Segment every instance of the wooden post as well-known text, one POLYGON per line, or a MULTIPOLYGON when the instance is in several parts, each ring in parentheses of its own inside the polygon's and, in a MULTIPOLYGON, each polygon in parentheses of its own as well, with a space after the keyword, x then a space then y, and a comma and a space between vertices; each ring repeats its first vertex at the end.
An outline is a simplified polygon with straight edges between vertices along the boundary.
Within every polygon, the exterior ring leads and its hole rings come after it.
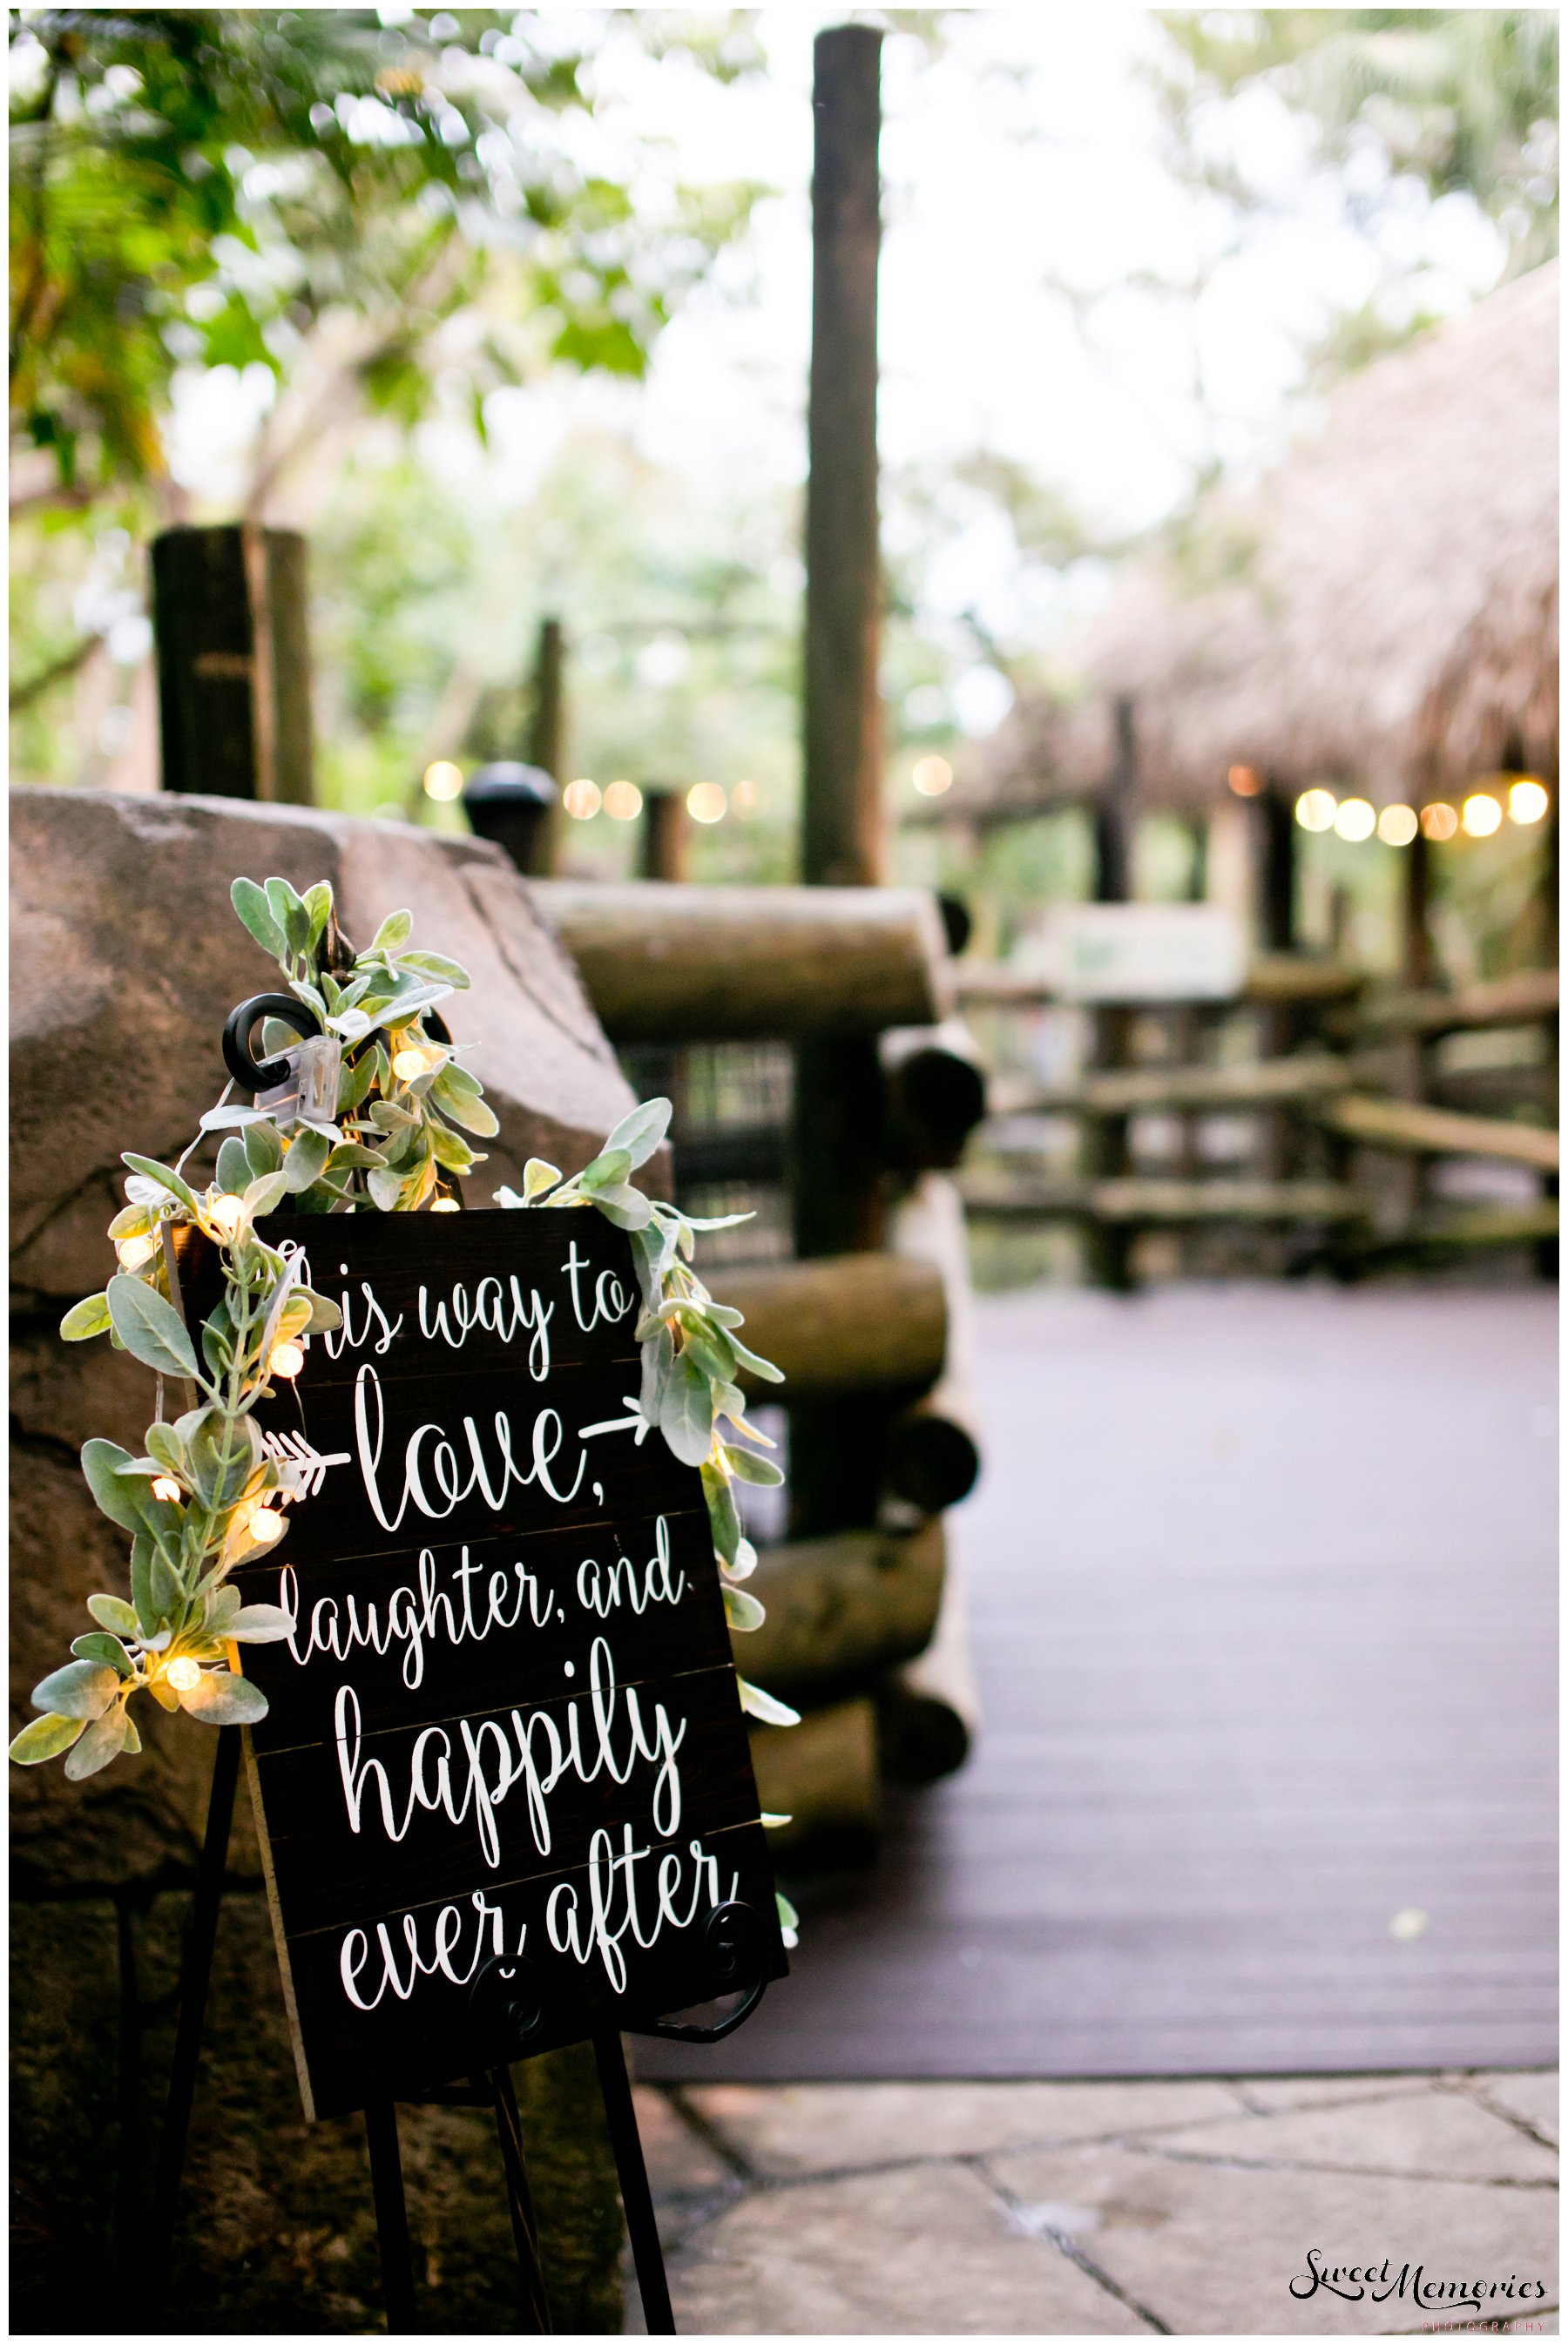
POLYGON ((150 549, 160 712, 163 788, 170 791, 300 803, 312 803, 312 749, 305 539, 298 533, 241 524, 210 528, 179 527, 160 533, 150 549))
POLYGON ((1261 835, 1259 879, 1259 945, 1266 952, 1290 952, 1296 948, 1297 937, 1295 909, 1296 834, 1293 803, 1290 792, 1271 776, 1255 800, 1261 835))
POLYGON ((641 843, 641 875, 645 879, 678 884, 688 879, 690 822, 683 793, 675 786, 643 784, 643 825, 641 843))
MULTIPOLYGON (((1121 694, 1114 708, 1116 747, 1111 769, 1102 784, 1094 808, 1095 901, 1104 904, 1131 901, 1137 774, 1137 749, 1132 700, 1121 694)), ((1094 1281, 1124 1291, 1131 1285, 1130 1259, 1134 1231, 1124 1226, 1090 1223, 1086 1233, 1087 1263, 1094 1281)), ((1090 1178, 1122 1177, 1130 1168, 1128 1117, 1108 1116, 1085 1127, 1084 1151, 1090 1178)), ((1091 1064, 1098 1071, 1125 1066, 1130 1059, 1132 1010, 1114 1004, 1094 1010, 1091 1064)))
POLYGON ((1429 928, 1432 871, 1430 841, 1420 829, 1406 849, 1402 908, 1401 973, 1405 983, 1413 990, 1425 990, 1433 982, 1433 955, 1429 928))
MULTIPOLYGON (((563 631, 559 618, 547 617, 541 621, 535 662, 532 710, 526 749, 527 762, 550 774, 562 789, 566 781, 566 725, 563 631)), ((549 876, 559 868, 561 818, 559 799, 541 824, 530 867, 531 875, 549 876)))

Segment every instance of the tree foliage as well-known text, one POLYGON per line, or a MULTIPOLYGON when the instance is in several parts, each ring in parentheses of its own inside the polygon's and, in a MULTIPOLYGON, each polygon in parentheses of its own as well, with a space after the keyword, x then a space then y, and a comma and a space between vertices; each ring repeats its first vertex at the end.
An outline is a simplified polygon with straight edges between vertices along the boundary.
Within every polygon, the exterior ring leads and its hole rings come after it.
MULTIPOLYGON (((553 361, 635 377, 679 300, 744 225, 756 189, 743 183, 693 191, 665 174, 635 203, 625 154, 617 168, 587 168, 582 126, 596 105, 593 71, 570 19, 553 11, 430 13, 359 10, 148 9, 128 12, 35 9, 12 13, 12 423, 24 500, 86 503, 106 490, 165 479, 164 426, 177 367, 256 366, 312 385, 280 440, 264 450, 254 500, 261 500, 298 442, 349 402, 414 420, 429 400, 435 369, 460 377, 481 429, 484 392, 553 361)), ((633 11, 617 34, 663 56, 681 49, 721 76, 747 69, 755 48, 738 17, 633 11)))

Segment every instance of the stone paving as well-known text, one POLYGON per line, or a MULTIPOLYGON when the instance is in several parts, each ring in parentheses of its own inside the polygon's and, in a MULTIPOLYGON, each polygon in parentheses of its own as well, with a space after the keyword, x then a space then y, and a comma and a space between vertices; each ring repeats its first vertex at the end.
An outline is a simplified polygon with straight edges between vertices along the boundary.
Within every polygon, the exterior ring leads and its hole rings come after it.
MULTIPOLYGON (((1421 2334, 1442 2329, 1556 2334, 1556 2074, 1527 2072, 1214 2080, 640 2086, 638 2108, 682 2334, 1421 2334), (1340 2269, 1341 2292, 1310 2283, 1311 2256, 1325 2274, 1340 2269), (1454 2301, 1453 2282, 1482 2285, 1483 2300, 1454 2301), (1344 2274, 1371 2265, 1372 2288, 1344 2274)), ((627 2332, 642 2326, 629 2273, 627 2332)))

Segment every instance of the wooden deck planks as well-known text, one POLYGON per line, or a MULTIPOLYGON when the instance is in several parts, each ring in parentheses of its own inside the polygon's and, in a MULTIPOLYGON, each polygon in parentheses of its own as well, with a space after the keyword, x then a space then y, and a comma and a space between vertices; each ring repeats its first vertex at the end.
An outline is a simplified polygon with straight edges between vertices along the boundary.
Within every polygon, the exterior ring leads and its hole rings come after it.
POLYGON ((1272 1288, 1169 1289, 1132 1298, 1042 1292, 983 1302, 980 1350, 986 1472, 975 1499, 950 1521, 965 1541, 986 1723, 966 1773, 898 1805, 877 1874, 832 1889, 810 1912, 794 1972, 748 2027, 713 2050, 641 2046, 643 2074, 729 2079, 1231 2073, 1540 2064, 1554 2057, 1554 1297, 1543 1289, 1272 1288), (1429 1915, 1424 1935, 1401 1942, 1388 1923, 1406 1907, 1429 1915))

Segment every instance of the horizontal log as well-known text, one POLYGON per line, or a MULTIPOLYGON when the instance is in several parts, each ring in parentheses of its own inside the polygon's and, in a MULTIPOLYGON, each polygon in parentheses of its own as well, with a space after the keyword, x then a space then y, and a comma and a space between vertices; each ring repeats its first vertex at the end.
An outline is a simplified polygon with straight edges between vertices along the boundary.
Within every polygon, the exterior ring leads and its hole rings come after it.
POLYGON ((1363 1003, 1356 1021, 1361 1028, 1371 1033, 1436 1035, 1466 1029, 1522 1024, 1556 1017, 1561 986, 1557 969, 1518 971, 1503 978, 1461 988, 1449 994, 1433 991, 1388 995, 1363 1003))
MULTIPOLYGON (((1262 1004, 1329 1002, 1351 998, 1366 982, 1361 972, 1341 964, 1294 955, 1263 955, 1251 960, 1239 999, 1262 1004)), ((954 970, 954 995, 962 1007, 1046 1005, 1061 998, 1057 987, 1046 978, 996 965, 965 961, 954 970)), ((1224 1002, 1205 995, 1187 1003, 1161 999, 1148 1005, 1157 1008, 1210 1005, 1222 1008, 1224 1002)))
POLYGON ((996 1096, 994 1113, 1070 1113, 1113 1116, 1141 1112, 1179 1112, 1271 1107, 1317 1100, 1350 1086, 1356 1076, 1349 1061, 1335 1053, 1316 1052, 1233 1066, 1150 1066, 1091 1072, 1070 1086, 1047 1090, 1021 1085, 996 1096))
POLYGON ((798 1856, 807 1849, 818 1861, 834 1857, 864 1860, 874 1849, 879 1823, 878 1758, 875 1704, 869 1695, 805 1714, 794 1727, 753 1726, 750 1734, 752 1759, 762 1812, 790 1816, 789 1823, 768 1833, 770 1849, 775 1854, 798 1856))
POLYGON ((1129 1178, 1095 1182, 1047 1175, 1025 1176, 974 1172, 961 1176, 961 1190, 968 1213, 992 1217, 1082 1217, 1130 1225, 1354 1221, 1367 1215, 1368 1200, 1355 1188, 1333 1182, 1238 1180, 1189 1181, 1129 1178))
POLYGON ((976 1396, 974 1310, 963 1203, 954 1181, 932 1171, 919 1177, 890 1217, 890 1243, 901 1258, 923 1263, 941 1278, 946 1305, 946 1340, 941 1373, 933 1389, 889 1426, 884 1477, 890 1492, 928 1513, 937 1513, 966 1497, 977 1478, 981 1458, 976 1396))
POLYGON ((577 962, 590 1000, 607 1033, 615 1042, 787 1038, 823 1034, 866 1033, 940 1022, 951 1006, 949 968, 942 924, 934 896, 924 890, 552 881, 531 883, 539 909, 577 962))
POLYGON ((1497 1118, 1485 1117, 1397 1099, 1355 1095, 1328 1101, 1320 1111, 1320 1119, 1340 1135, 1375 1147, 1422 1154, 1462 1154, 1518 1163, 1548 1174, 1560 1169, 1560 1139, 1558 1132, 1497 1118))
POLYGON ((879 1672, 923 1652, 936 1631, 944 1584, 944 1540, 940 1522, 927 1522, 913 1532, 849 1531, 763 1551, 747 1587, 764 1605, 767 1616, 761 1629, 732 1636, 736 1661, 744 1674, 794 1702, 826 1699, 833 1692, 863 1685, 879 1672))
MULTIPOLYGON (((744 1341, 784 1370, 785 1400, 876 1389, 920 1389, 930 1386, 942 1369, 946 1337, 946 1308, 941 1276, 926 1263, 868 1252, 711 1272, 708 1282, 715 1298, 744 1313, 744 1341)), ((748 1391, 774 1394, 776 1388, 742 1377, 748 1391)))
POLYGON ((879 1047, 884 1078, 884 1141, 889 1164, 913 1170, 946 1169, 957 1165, 967 1138, 986 1113, 986 1079, 976 1043, 959 1020, 951 1019, 934 1028, 896 1028, 884 1035, 879 1047))
POLYGON ((949 1551, 936 1630, 928 1648, 920 1656, 887 1674, 877 1692, 878 1733, 884 1778, 912 1785, 925 1785, 958 1770, 966 1761, 980 1726, 980 1705, 969 1634, 966 1579, 959 1553, 949 1551))

